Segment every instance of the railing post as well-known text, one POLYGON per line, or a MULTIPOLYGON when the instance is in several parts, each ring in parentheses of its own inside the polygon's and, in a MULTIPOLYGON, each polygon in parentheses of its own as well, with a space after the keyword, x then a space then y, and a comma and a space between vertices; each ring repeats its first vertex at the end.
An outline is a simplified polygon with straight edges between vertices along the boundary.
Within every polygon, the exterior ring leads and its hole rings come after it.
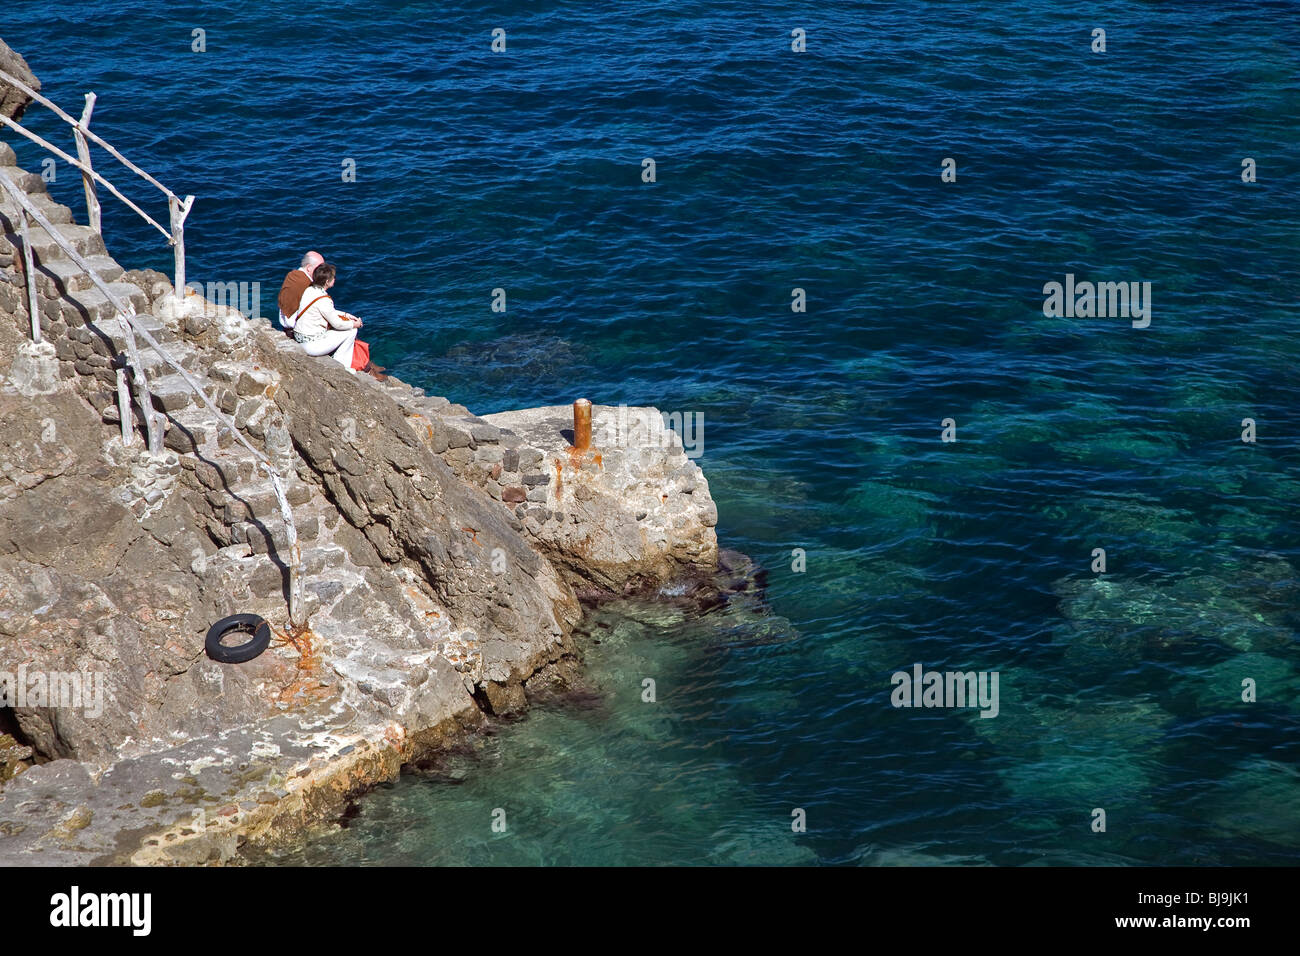
POLYGON ((128 305, 129 314, 119 308, 117 314, 125 338, 127 354, 145 426, 148 452, 152 455, 160 455, 163 449, 164 431, 158 420, 158 412, 153 406, 153 399, 144 370, 142 357, 136 343, 132 325, 133 306, 128 305))
POLYGON ((82 176, 87 208, 87 224, 102 238, 101 209, 97 196, 94 178, 91 173, 91 160, 88 142, 86 136, 96 100, 96 93, 90 92, 85 95, 85 107, 78 125, 74 128, 78 157, 84 165, 82 176))
MULTIPOLYGON (((81 160, 31 132, 0 111, 0 123, 35 143, 54 155, 91 177, 148 223, 158 230, 171 243, 171 234, 152 217, 147 214, 138 204, 128 198, 108 180, 99 173, 90 168, 85 167, 81 160)), ((97 144, 104 145, 102 140, 96 139, 97 144)), ((72 125, 76 127, 76 120, 71 120, 72 125)))
POLYGON ((178 303, 183 303, 185 296, 186 276, 184 242, 184 224, 194 200, 194 196, 188 194, 183 203, 174 196, 169 198, 171 238, 174 249, 175 273, 174 294, 178 303))
POLYGON ((120 367, 116 369, 117 399, 122 440, 124 447, 131 447, 134 443, 134 431, 131 425, 131 409, 129 389, 125 370, 120 367))
POLYGON ((307 621, 302 617, 300 568, 302 555, 292 511, 288 501, 282 478, 274 467, 268 463, 263 464, 271 480, 277 498, 286 530, 287 556, 290 577, 289 598, 289 616, 291 625, 295 628, 303 628, 307 621))
POLYGON ((25 210, 19 208, 21 219, 24 269, 26 276, 30 317, 33 341, 37 343, 42 341, 40 325, 40 305, 37 292, 34 261, 30 237, 29 218, 25 210))
MULTIPOLYGON (((140 354, 136 345, 133 327, 135 322, 133 306, 123 304, 97 274, 86 259, 32 203, 29 199, 6 174, 0 171, 0 185, 12 198, 24 215, 23 229, 27 231, 26 217, 30 216, 46 233, 71 261, 85 271, 95 285, 115 309, 122 328, 133 379, 136 386, 148 437, 148 448, 152 454, 161 454, 163 438, 162 429, 158 424, 140 354)), ((29 267, 29 293, 34 295, 33 269, 29 267)), ((34 315, 34 326, 39 333, 39 311, 34 315)), ((30 241, 24 238, 24 246, 30 255, 30 241)))

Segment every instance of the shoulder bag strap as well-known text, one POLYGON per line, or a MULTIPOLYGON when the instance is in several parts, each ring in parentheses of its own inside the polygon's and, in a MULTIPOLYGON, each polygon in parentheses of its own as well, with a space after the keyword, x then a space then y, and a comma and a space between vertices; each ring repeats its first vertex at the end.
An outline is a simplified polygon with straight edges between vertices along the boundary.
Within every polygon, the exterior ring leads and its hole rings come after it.
POLYGON ((296 323, 299 318, 312 306, 323 299, 329 298, 329 296, 323 294, 310 302, 293 316, 292 321, 296 323))

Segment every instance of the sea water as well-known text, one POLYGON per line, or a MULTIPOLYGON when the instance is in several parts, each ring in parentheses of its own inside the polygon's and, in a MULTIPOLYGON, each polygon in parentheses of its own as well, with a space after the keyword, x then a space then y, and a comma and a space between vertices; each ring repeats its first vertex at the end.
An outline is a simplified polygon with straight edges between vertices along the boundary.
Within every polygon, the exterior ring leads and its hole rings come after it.
MULTIPOLYGON (((1297 336, 1300 8, 1295 3, 1071 4, 1049 0, 937 3, 341 3, 314 17, 287 3, 82 3, 73 8, 10 0, 3 31, 66 109, 97 92, 93 127, 176 191, 198 196, 186 230, 191 281, 261 282, 263 304, 308 247, 339 265, 338 303, 364 317, 375 359, 406 380, 482 413, 586 398, 699 416, 701 464, 719 508, 718 539, 768 568, 768 599, 690 616, 668 600, 608 605, 584 624, 585 683, 362 799, 349 821, 281 859, 305 863, 1294 864, 1300 860, 1300 716, 1297 336), (997 718, 970 709, 891 706, 892 675, 915 667, 1000 674, 997 718), (1145 328, 1120 315, 1044 310, 1045 285, 1074 280, 1148 284, 1145 328)), ((125 265, 170 270, 170 251, 120 204, 105 201, 106 241, 125 265)), ((64 167, 51 190, 76 209, 80 182, 64 167)), ((68 138, 38 109, 27 117, 39 133, 68 138)))

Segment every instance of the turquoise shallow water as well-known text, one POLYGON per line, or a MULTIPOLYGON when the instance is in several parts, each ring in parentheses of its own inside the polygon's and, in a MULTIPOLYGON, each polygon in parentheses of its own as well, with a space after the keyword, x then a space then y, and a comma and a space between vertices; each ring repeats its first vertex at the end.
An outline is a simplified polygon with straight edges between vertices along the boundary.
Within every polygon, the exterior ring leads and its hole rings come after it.
MULTIPOLYGON (((3 32, 66 106, 94 88, 98 129, 178 190, 199 195, 188 231, 192 280, 276 282, 301 249, 315 245, 340 265, 339 301, 367 318, 376 357, 402 377, 483 412, 590 397, 704 415, 704 468, 720 510, 719 538, 769 567, 770 613, 742 607, 689 620, 666 603, 610 606, 588 624, 588 687, 365 799, 350 824, 285 858, 286 863, 1295 863, 1300 860, 1300 715, 1297 350, 1300 5, 1100 3, 859 3, 822 11, 791 3, 676 3, 609 9, 576 4, 342 4, 331 17, 289 19, 288 4, 80 4, 74 16, 18 0, 3 32), (890 675, 914 664, 1000 672, 1000 715, 890 707, 890 675), (1119 318, 1044 318, 1042 285, 1066 275, 1153 283, 1150 328, 1119 318), (807 30, 809 53, 789 52, 794 27, 807 30), (208 53, 190 53, 192 29, 207 29, 208 53), (1107 29, 1107 53, 1087 49, 1095 26, 1107 29), (505 55, 487 48, 495 26, 508 31, 505 55), (1257 160, 1259 182, 1241 182, 1242 158, 1257 160), (957 160, 958 182, 940 182, 940 161, 957 160), (657 183, 640 182, 643 158, 657 159, 657 183), (790 311, 792 288, 807 290, 807 313, 790 311), (1257 421, 1258 442, 1240 442, 1242 419, 1257 421), (1257 681, 1258 702, 1241 702, 1241 679, 1257 681), (1106 574, 1089 571, 1095 547, 1107 550, 1106 574), (940 421, 952 417, 959 441, 940 442, 940 421), (1106 834, 1088 828, 1096 807, 1107 810, 1106 834), (495 287, 507 289, 507 311, 489 310, 495 287), (656 680, 657 702, 640 701, 643 678, 656 680), (807 833, 790 831, 794 808, 807 812, 807 833), (357 183, 341 182, 344 160, 356 160, 357 183), (806 571, 792 571, 792 548, 806 550, 806 571)), ((168 254, 118 206, 105 215, 110 249, 125 262, 168 269, 168 254)), ((75 206, 80 185, 62 174, 53 191, 75 206)))

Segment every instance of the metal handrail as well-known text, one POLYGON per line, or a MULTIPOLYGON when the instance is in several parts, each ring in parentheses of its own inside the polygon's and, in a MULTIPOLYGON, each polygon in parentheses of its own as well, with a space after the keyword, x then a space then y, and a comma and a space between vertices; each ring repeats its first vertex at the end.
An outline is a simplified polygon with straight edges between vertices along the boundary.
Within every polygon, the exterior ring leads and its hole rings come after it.
POLYGON ((189 194, 182 199, 152 176, 130 161, 108 142, 88 128, 96 99, 94 92, 85 94, 86 104, 80 120, 74 118, 52 101, 7 72, 0 70, 0 79, 16 88, 50 110, 73 127, 79 158, 75 158, 0 112, 0 122, 81 170, 87 205, 87 221, 97 234, 102 234, 100 208, 94 185, 99 183, 163 235, 174 250, 175 279, 173 291, 178 301, 183 300, 185 285, 184 223, 196 198, 189 194), (93 141, 130 170, 159 189, 168 199, 170 231, 162 226, 103 176, 92 168, 88 141, 93 141))

